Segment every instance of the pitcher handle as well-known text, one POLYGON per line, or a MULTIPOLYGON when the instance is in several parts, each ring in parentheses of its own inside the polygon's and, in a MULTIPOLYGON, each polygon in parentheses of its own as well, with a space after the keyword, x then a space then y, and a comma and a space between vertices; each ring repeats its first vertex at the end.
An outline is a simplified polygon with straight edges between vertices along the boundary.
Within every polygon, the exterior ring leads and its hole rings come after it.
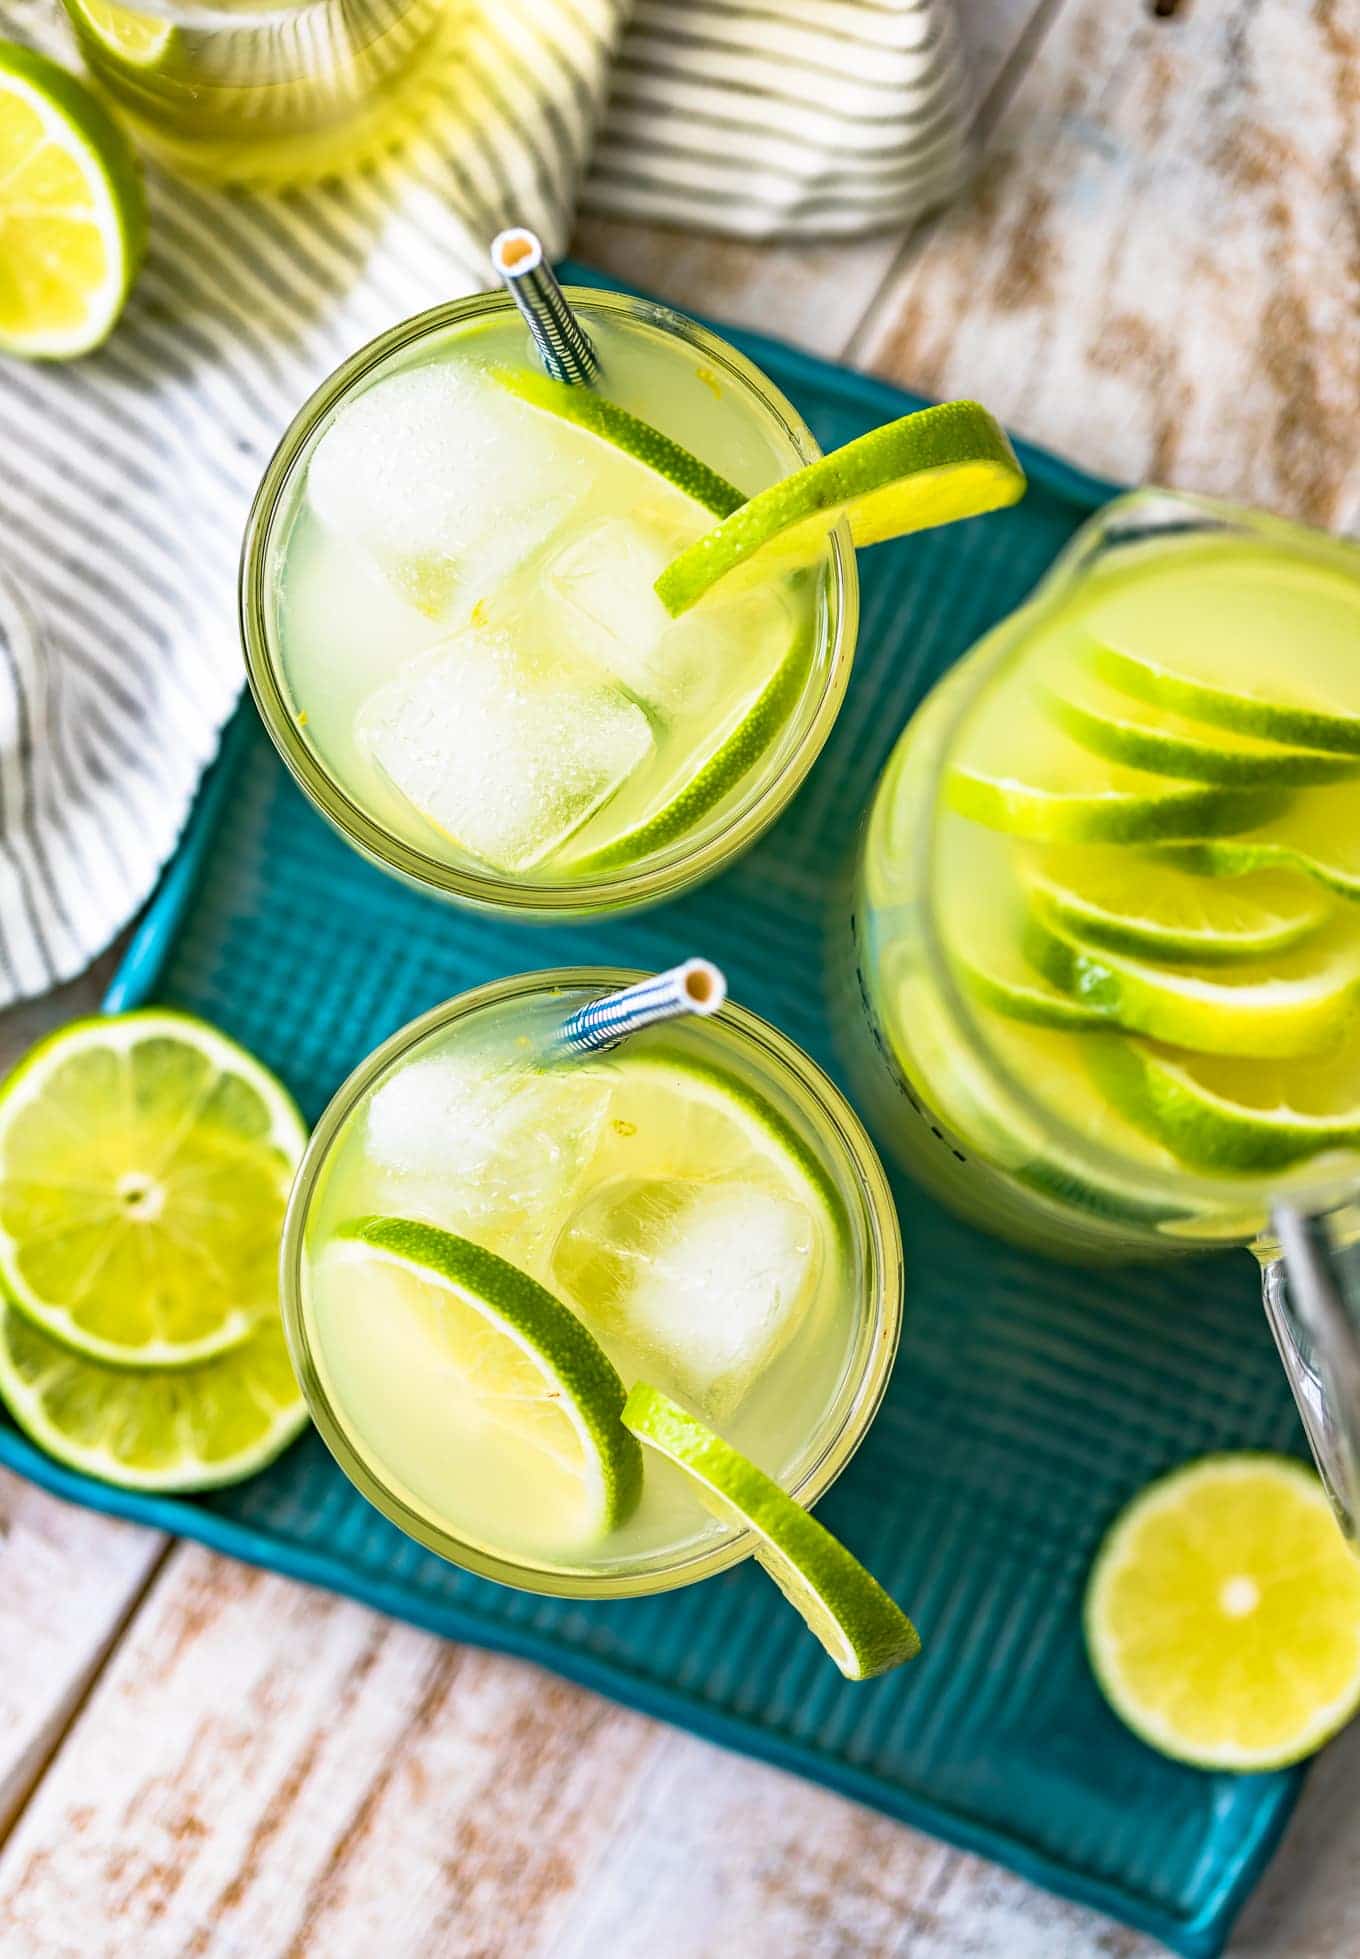
POLYGON ((1267 1317, 1314 1455, 1344 1534, 1360 1550, 1360 1327, 1356 1316, 1360 1301, 1360 1262, 1349 1276, 1329 1231, 1327 1216, 1307 1214, 1282 1201, 1272 1206, 1272 1226, 1280 1255, 1264 1266, 1263 1291, 1267 1317))

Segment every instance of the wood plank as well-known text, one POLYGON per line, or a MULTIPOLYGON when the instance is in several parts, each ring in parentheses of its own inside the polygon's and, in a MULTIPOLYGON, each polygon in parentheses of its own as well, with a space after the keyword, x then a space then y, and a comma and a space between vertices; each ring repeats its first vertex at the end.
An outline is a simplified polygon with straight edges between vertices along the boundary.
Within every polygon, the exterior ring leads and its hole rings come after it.
MULTIPOLYGON (((862 239, 803 244, 755 244, 588 216, 577 227, 572 249, 581 259, 689 310, 773 334, 830 358, 840 355, 867 312, 903 246, 900 229, 862 239)), ((1055 0, 958 0, 959 21, 979 104, 995 113, 998 85, 1016 80, 1007 70, 1037 19, 1051 11, 1055 0)))
POLYGON ((1098 471, 1131 480, 1151 479, 1248 500, 1323 525, 1354 523, 1360 504, 1360 18, 1341 0, 1278 8, 1243 0, 1183 5, 1167 20, 1097 0, 1071 0, 1048 35, 1000 123, 979 183, 910 250, 853 349, 856 359, 931 395, 977 394, 1015 427, 1098 471))

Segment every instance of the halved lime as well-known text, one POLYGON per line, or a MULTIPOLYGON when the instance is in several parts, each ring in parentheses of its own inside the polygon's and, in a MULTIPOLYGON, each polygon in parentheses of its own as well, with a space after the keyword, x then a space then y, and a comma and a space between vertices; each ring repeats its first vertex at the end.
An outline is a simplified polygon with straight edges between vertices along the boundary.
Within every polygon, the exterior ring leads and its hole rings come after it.
POLYGON ((1074 665, 1043 695, 1048 712, 1079 744, 1118 763, 1174 777, 1221 784, 1295 786, 1337 780, 1356 773, 1360 762, 1322 751, 1290 746, 1197 721, 1169 707, 1159 707, 1128 693, 1101 674, 1097 667, 1081 663, 1074 665))
POLYGON ((660 430, 591 388, 569 385, 534 370, 496 367, 490 370, 494 380, 528 404, 583 429, 630 456, 716 516, 725 517, 746 502, 745 494, 660 430))
POLYGON ((1112 762, 1091 752, 1044 714, 1033 700, 1006 688, 995 690, 961 730, 945 790, 948 805, 974 820, 1014 835, 1048 843, 1141 842, 1210 835, 1239 829, 1274 815, 1282 805, 1284 792, 1262 787, 1186 784, 1158 774, 1112 762))
POLYGON ((1360 1709, 1360 1562, 1345 1544, 1316 1475, 1288 1458, 1244 1453, 1204 1457, 1154 1482, 1121 1513, 1100 1547, 1085 1595, 1084 1626, 1089 1657, 1098 1682, 1117 1715, 1152 1748, 1201 1768, 1249 1772, 1282 1767, 1313 1753, 1360 1709))
POLYGON ((740 784, 782 730, 798 702, 809 675, 810 633, 805 629, 798 633, 786 657, 743 717, 677 793, 658 810, 605 845, 574 858, 565 856, 562 867, 577 879, 613 871, 650 857, 693 831, 740 784))
POLYGON ((855 545, 862 546, 970 517, 1017 501, 1027 484, 1005 432, 985 408, 968 400, 931 407, 877 428, 750 498, 715 528, 681 551, 657 578, 656 592, 672 615, 678 617, 736 568, 769 551, 781 565, 815 561, 832 527, 845 516, 855 545))
POLYGON ((1119 1026, 1176 1045, 1212 1054, 1280 1058, 1316 1053, 1341 1037, 1353 1016, 1360 991, 1360 932, 1345 922, 1325 928, 1298 947, 1265 960, 1207 965, 1165 965, 1083 942, 1051 916, 1036 914, 1026 939, 1026 951, 1053 984, 1107 1013, 1119 1026))
POLYGON ((497 1254, 430 1224, 399 1218, 359 1220, 340 1234, 325 1254, 368 1312, 380 1313, 396 1288, 402 1309, 426 1312, 457 1372, 461 1390, 495 1429, 550 1460, 560 1473, 562 1516, 553 1525, 564 1541, 594 1542, 628 1518, 640 1496, 643 1459, 636 1443, 619 1420, 626 1393, 622 1380, 601 1347, 571 1309, 532 1277, 497 1254))
POLYGON ((32 358, 67 358, 87 352, 108 336, 122 309, 146 246, 146 210, 139 168, 125 137, 104 108, 82 84, 44 56, 21 46, 0 42, 0 351, 32 358))
POLYGON ((1296 869, 1347 899, 1360 899, 1360 822, 1356 821, 1360 799, 1347 788, 1315 788, 1298 791, 1285 808, 1232 835, 1206 836, 1198 841, 1166 846, 1166 859, 1182 868, 1216 876, 1231 876, 1267 868, 1296 869))
POLYGON ((232 1351, 193 1367, 127 1370, 90 1361, 50 1338, 11 1306, 0 1307, 0 1396, 19 1426, 46 1452, 66 1466, 120 1487, 148 1491, 192 1491, 233 1483, 266 1467, 306 1426, 307 1411, 291 1369, 280 1322, 275 1314, 232 1351))
POLYGON ((1263 870, 1232 877, 1203 874, 1178 867, 1169 852, 1159 856, 1116 846, 1052 847, 1023 859, 1020 873, 1027 888, 1079 937, 1091 944, 1178 963, 1259 958, 1294 946, 1319 927, 1329 913, 1329 902, 1314 884, 1287 871, 1263 870))
POLYGON ((624 1424, 644 1443, 680 1469, 696 1486, 702 1503, 724 1522, 753 1532, 758 1540, 755 1556, 798 1611, 847 1679, 862 1680, 879 1675, 917 1656, 922 1644, 912 1623, 866 1569, 829 1532, 761 1470, 673 1400, 645 1382, 633 1387, 623 1411, 624 1424))
POLYGON ((1222 1172, 1274 1170, 1327 1150, 1360 1148, 1360 1065, 1352 1041, 1318 1055, 1285 1060, 1268 1060, 1188 1052, 1153 1042, 1132 1039, 1101 1057, 1101 1080, 1126 1114, 1186 1161, 1222 1172))
POLYGON ((87 1357, 125 1367, 166 1368, 194 1364, 240 1345, 277 1312, 277 1260, 284 1208, 307 1133, 296 1107, 278 1081, 240 1046, 203 1022, 169 1010, 155 1009, 73 1023, 37 1045, 0 1088, 0 1283, 16 1307, 53 1338, 87 1357))

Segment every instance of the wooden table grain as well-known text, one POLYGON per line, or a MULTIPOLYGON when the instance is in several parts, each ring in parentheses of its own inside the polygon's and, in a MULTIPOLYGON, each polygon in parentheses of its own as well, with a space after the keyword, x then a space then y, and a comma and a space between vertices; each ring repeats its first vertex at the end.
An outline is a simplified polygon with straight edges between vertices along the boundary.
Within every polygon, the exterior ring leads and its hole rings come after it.
MULTIPOLYGON (((0 1954, 35 1959, 271 1959, 324 1953, 328 1959, 586 1959, 910 1955, 912 1959, 1153 1959, 1154 1943, 834 1796, 644 1719, 524 1664, 447 1644, 340 1600, 66 1505, 0 1476, 0 1954)), ((977 394, 1020 430, 1098 471, 1235 496, 1340 529, 1360 519, 1360 0, 958 0, 979 81, 980 170, 969 194, 916 234, 821 246, 753 248, 610 222, 581 225, 579 254, 697 310, 751 324, 936 395, 977 394)), ((1239 1959, 1337 1959, 1360 1951, 1360 1726, 1327 1751, 1230 1950, 1239 1959)), ((97 1000, 107 963, 57 997, 0 1020, 3 1054, 97 1000)))

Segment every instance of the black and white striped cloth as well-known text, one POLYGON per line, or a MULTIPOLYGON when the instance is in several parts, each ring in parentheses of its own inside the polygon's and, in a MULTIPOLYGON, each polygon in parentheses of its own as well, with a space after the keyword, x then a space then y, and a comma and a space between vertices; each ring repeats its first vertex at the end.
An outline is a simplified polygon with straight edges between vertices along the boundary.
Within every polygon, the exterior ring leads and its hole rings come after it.
MULTIPOLYGON (((636 0, 471 0, 442 115, 396 159, 332 184, 273 196, 213 193, 151 173, 152 249, 123 321, 104 350, 65 367, 0 359, 0 1006, 39 993, 82 970, 141 905, 172 848, 243 679, 234 616, 235 560, 250 496, 277 438, 306 393, 359 343, 412 311, 489 283, 484 244, 507 221, 534 224, 555 254, 564 249, 577 207, 751 237, 843 234, 904 223, 948 197, 964 172, 968 101, 949 0, 636 0)), ((0 37, 31 41, 74 63, 49 0, 0 0, 0 37)))

